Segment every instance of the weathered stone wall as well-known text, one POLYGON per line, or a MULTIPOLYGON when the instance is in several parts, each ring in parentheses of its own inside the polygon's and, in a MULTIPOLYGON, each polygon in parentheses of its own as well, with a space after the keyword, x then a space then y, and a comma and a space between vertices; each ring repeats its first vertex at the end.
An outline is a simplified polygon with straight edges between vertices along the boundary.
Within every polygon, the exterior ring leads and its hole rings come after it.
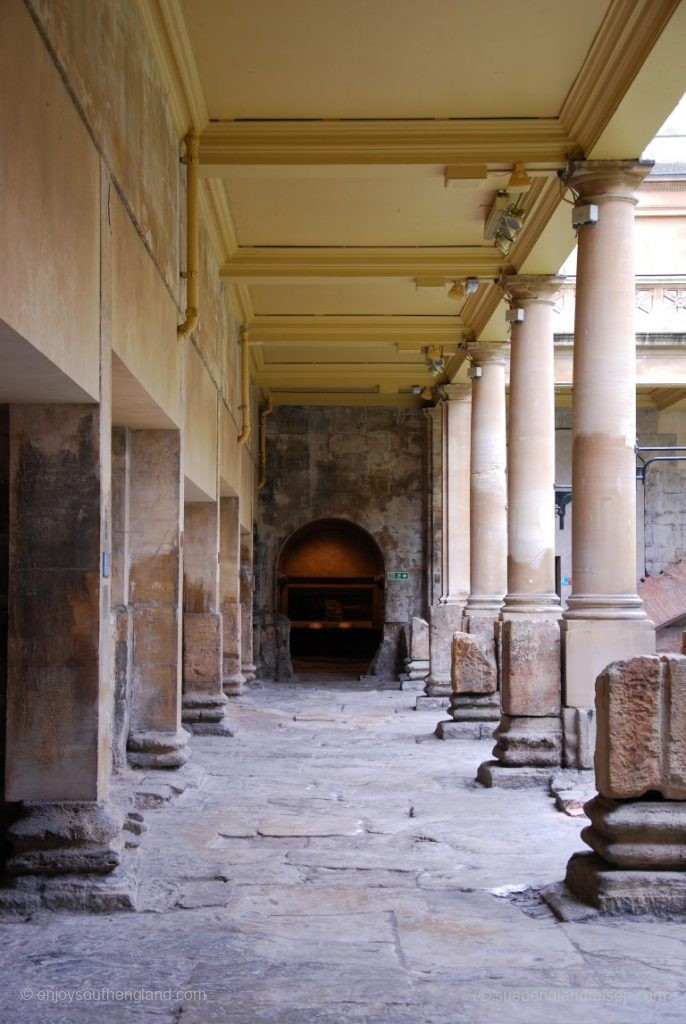
MULTIPOLYGON (((639 513, 643 514, 645 545, 645 571, 653 575, 670 565, 686 557, 686 461, 654 463, 647 472, 645 490, 639 485, 639 513)), ((647 408, 638 410, 638 433, 640 446, 686 445, 686 411, 659 411, 647 408)), ((686 452, 665 453, 646 453, 645 458, 659 454, 686 455, 686 452)))
MULTIPOLYGON (((645 488, 637 481, 637 573, 639 577, 647 573, 653 575, 686 557, 686 460, 654 464, 648 471, 645 488)), ((639 407, 637 411, 637 437, 640 446, 686 445, 686 411, 659 411, 653 408, 639 407)), ((571 433, 572 409, 561 408, 556 411, 556 483, 571 483, 571 433)), ((573 504, 567 506, 564 531, 557 530, 556 553, 562 556, 562 576, 571 576, 571 541, 573 504)), ((686 452, 665 452, 645 453, 644 458, 662 454, 686 455, 686 452)), ((568 597, 571 587, 562 587, 563 601, 568 597)))
MULTIPOLYGON (((5 764, 7 679, 8 588, 9 552, 9 407, 0 405, 0 766, 5 764)), ((5 788, 4 773, 0 785, 0 858, 4 856, 5 850, 2 835, 8 810, 4 796, 5 788)))
POLYGON ((262 673, 273 676, 276 663, 276 638, 274 629, 276 564, 281 547, 294 530, 318 518, 335 517, 352 521, 367 530, 379 545, 387 571, 410 571, 408 581, 385 581, 385 638, 378 673, 392 675, 399 671, 405 632, 413 615, 425 614, 425 505, 427 491, 426 420, 420 411, 407 409, 334 407, 278 407, 267 420, 267 482, 259 497, 256 561, 256 621, 262 673))

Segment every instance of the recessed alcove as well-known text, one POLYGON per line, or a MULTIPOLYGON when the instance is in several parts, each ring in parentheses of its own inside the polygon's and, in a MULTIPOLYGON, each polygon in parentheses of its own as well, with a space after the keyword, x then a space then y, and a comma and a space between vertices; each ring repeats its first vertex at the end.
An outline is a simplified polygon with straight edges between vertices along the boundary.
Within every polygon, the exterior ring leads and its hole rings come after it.
POLYGON ((381 553, 373 538, 358 525, 342 519, 320 519, 303 526, 294 532, 281 549, 277 567, 278 608, 290 621, 290 654, 296 673, 309 670, 339 671, 346 674, 358 674, 366 671, 381 641, 384 617, 384 565, 381 553))

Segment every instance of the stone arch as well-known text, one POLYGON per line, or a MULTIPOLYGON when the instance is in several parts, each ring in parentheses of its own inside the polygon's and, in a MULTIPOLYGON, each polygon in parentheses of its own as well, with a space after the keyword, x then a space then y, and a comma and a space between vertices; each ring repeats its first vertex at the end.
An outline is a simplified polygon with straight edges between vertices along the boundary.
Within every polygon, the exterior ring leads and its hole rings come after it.
POLYGON ((343 518, 326 517, 311 521, 294 530, 282 545, 276 558, 276 601, 278 612, 290 621, 290 653, 297 670, 325 664, 328 670, 337 665, 343 671, 366 671, 382 641, 384 624, 384 557, 375 539, 359 524, 343 518))

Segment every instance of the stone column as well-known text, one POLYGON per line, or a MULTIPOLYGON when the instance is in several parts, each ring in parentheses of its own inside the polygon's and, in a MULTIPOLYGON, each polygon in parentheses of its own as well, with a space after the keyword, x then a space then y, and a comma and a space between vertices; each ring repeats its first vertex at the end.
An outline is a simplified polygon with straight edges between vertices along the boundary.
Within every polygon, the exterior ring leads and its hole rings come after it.
POLYGON ((651 165, 632 161, 589 161, 573 164, 568 182, 578 194, 577 207, 595 205, 598 220, 579 228, 575 320, 572 482, 572 591, 563 619, 563 645, 565 761, 580 767, 591 767, 579 754, 593 745, 580 741, 592 715, 595 679, 607 664, 617 659, 655 651, 655 635, 636 592, 637 568, 636 560, 635 403, 636 375, 634 309, 634 209, 637 189, 651 165))
POLYGON ((241 671, 247 683, 254 681, 256 674, 256 667, 253 662, 253 539, 252 532, 241 533, 240 546, 240 600, 241 646, 241 671))
POLYGON ((112 431, 112 544, 110 572, 111 576, 111 613, 113 641, 114 718, 113 723, 113 766, 117 771, 125 769, 127 762, 127 744, 130 727, 130 709, 133 643, 133 623, 129 601, 129 579, 130 559, 129 536, 129 431, 123 427, 115 427, 112 431))
POLYGON ((181 595, 182 576, 181 535, 183 508, 183 483, 180 433, 176 430, 131 430, 130 435, 130 600, 133 622, 132 698, 128 747, 130 763, 138 767, 175 768, 187 761, 188 732, 181 727, 181 632, 182 618, 181 595))
POLYGON ((452 651, 452 691, 450 714, 458 727, 454 728, 450 722, 439 723, 436 734, 443 738, 488 734, 489 727, 483 728, 479 723, 497 722, 500 714, 500 696, 498 689, 497 651, 500 610, 507 587, 507 509, 505 371, 509 346, 505 343, 469 343, 468 351, 472 366, 471 457, 470 464, 470 591, 464 611, 461 632, 454 633, 452 651))
MULTIPOLYGON (((122 850, 122 818, 108 802, 112 705, 109 609, 109 519, 110 423, 106 412, 97 405, 12 405, 10 412, 10 531, 6 794, 8 801, 23 802, 19 818, 8 830, 12 849, 6 870, 13 875, 107 874, 119 864, 122 850)), ((34 893, 33 900, 48 899, 48 888, 34 893)))
POLYGON ((422 688, 422 682, 426 679, 430 666, 430 647, 429 624, 425 619, 416 616, 411 619, 409 634, 408 654, 404 660, 404 671, 400 676, 400 690, 414 690, 422 688))
POLYGON ((504 279, 503 286, 515 315, 523 318, 512 323, 511 341, 508 435, 508 531, 507 592, 501 612, 501 690, 502 712, 493 753, 498 760, 482 763, 477 776, 485 785, 528 785, 548 782, 561 757, 561 721, 560 603, 555 590, 555 514, 554 507, 555 449, 553 305, 561 278, 515 276, 504 279))
POLYGON ((220 570, 219 579, 220 609, 222 617, 223 637, 222 684, 225 695, 238 696, 245 690, 245 677, 241 671, 241 616, 240 593, 240 538, 239 499, 235 497, 220 497, 220 570))
MULTIPOLYGON (((426 450, 427 470, 426 477, 427 487, 425 513, 425 525, 427 541, 426 550, 426 588, 428 621, 431 622, 442 593, 442 553, 443 459, 442 408, 439 400, 436 405, 425 409, 426 425, 426 450)), ((415 710, 432 710, 447 707, 450 694, 450 685, 437 683, 429 685, 430 673, 428 671, 423 692, 416 697, 415 710)))
POLYGON ((445 708, 451 693, 451 647, 453 633, 461 628, 462 618, 470 587, 470 458, 472 389, 470 384, 441 385, 440 392, 442 400, 439 406, 441 417, 441 596, 431 609, 431 665, 425 693, 446 698, 445 708))
POLYGON ((183 626, 183 723, 196 734, 232 736, 233 732, 226 717, 227 698, 222 690, 222 617, 219 611, 219 502, 187 503, 184 515, 184 603, 183 626))
POLYGON ((570 901, 568 893, 606 914, 645 914, 669 918, 686 913, 686 735, 686 656, 676 654, 643 656, 610 664, 596 682, 597 737, 595 771, 598 794, 583 807, 591 822, 580 835, 593 852, 574 854, 568 863, 566 877, 567 893, 561 886, 551 886, 543 895, 562 920, 579 919, 579 908, 570 901))

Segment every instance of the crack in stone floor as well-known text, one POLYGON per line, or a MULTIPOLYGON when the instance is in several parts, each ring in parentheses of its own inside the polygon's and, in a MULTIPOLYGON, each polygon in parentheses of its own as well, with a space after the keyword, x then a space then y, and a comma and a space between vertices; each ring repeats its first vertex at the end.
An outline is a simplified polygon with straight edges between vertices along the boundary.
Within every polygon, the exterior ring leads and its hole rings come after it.
POLYGON ((560 925, 537 899, 537 890, 562 878, 568 856, 577 849, 583 820, 562 815, 544 792, 484 790, 472 784, 477 765, 489 754, 492 742, 429 742, 438 713, 413 711, 413 693, 264 684, 231 703, 236 738, 194 737, 192 762, 180 773, 190 782, 164 797, 164 772, 148 778, 144 786, 153 805, 143 811, 148 826, 136 855, 141 875, 141 912, 92 915, 42 911, 26 921, 1 920, 0 1020, 13 1024, 110 1024, 493 1024, 494 1020, 531 1024, 586 1024, 590 1013, 599 1024, 652 1024, 686 1019, 686 928, 679 922, 593 919, 560 925))

